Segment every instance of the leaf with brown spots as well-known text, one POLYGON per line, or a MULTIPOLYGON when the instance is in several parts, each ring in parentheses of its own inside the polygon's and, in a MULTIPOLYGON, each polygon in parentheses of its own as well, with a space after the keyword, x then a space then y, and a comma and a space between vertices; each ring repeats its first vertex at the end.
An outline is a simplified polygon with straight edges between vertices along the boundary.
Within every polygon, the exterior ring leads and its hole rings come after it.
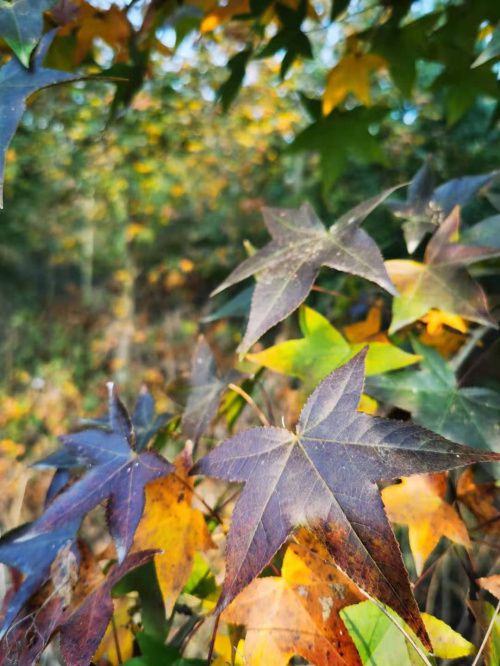
POLYGON ((167 616, 171 615, 176 600, 190 575, 196 553, 210 549, 214 546, 206 525, 203 514, 192 507, 193 493, 193 481, 188 475, 192 462, 189 454, 185 451, 175 460, 175 473, 146 485, 146 498, 144 514, 137 530, 134 542, 134 550, 157 549, 163 551, 154 557, 157 576, 164 601, 167 616))
POLYGON ((361 663, 355 647, 338 613, 345 606, 361 601, 364 597, 350 580, 329 562, 331 558, 323 545, 302 529, 298 536, 300 543, 290 545, 285 554, 280 577, 267 577, 253 581, 233 602, 222 615, 222 619, 228 623, 245 625, 247 630, 244 648, 244 661, 249 666, 286 666, 293 655, 301 656, 317 666, 355 666, 361 663))
POLYGON ((421 573, 425 562, 440 540, 444 536, 457 543, 467 547, 470 546, 470 539, 465 525, 454 507, 444 501, 447 488, 447 475, 443 473, 429 475, 418 475, 402 479, 401 483, 387 487, 382 490, 382 496, 387 514, 391 522, 408 525, 409 531, 409 541, 415 563, 417 574, 421 573))
POLYGON ((449 441, 408 421, 403 422, 369 416, 356 411, 364 383, 365 350, 327 377, 316 389, 304 406, 295 432, 275 427, 254 428, 240 433, 225 442, 196 464, 192 471, 246 484, 234 510, 227 543, 226 577, 217 610, 222 611, 238 593, 261 572, 290 534, 299 526, 308 527, 322 539, 336 563, 354 582, 371 595, 395 609, 428 647, 429 641, 410 587, 397 542, 387 519, 376 481, 455 468, 475 462, 500 459, 500 454, 476 451, 449 441))

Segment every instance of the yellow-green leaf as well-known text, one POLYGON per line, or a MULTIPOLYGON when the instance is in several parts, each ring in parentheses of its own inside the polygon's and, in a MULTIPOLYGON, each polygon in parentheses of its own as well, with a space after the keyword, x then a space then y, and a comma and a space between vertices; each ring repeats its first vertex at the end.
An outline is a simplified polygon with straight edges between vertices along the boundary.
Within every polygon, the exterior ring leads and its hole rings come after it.
POLYGON ((435 656, 443 659, 454 659, 469 656, 476 652, 476 647, 443 621, 427 613, 422 613, 422 617, 433 647, 433 652, 435 656))

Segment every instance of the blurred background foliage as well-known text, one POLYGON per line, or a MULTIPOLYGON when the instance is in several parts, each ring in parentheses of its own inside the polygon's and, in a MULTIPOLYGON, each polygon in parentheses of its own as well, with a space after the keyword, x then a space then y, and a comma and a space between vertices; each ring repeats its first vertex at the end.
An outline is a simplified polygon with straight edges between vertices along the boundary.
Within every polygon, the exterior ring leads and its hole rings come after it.
MULTIPOLYGON (((382 188, 407 181, 430 155, 439 180, 496 169, 499 155, 498 54, 483 55, 495 38, 500 7, 494 0, 472 2, 363 0, 308 3, 234 0, 218 4, 204 0, 183 2, 109 2, 61 2, 45 17, 46 25, 62 24, 46 64, 95 77, 69 86, 48 89, 33 97, 6 155, 5 210, 0 213, 0 345, 2 412, 0 427, 14 440, 23 432, 56 434, 64 429, 65 415, 95 410, 103 378, 115 377, 131 395, 145 381, 164 405, 167 401, 165 386, 186 369, 200 314, 205 316, 228 300, 226 295, 207 305, 209 291, 245 256, 245 239, 258 246, 267 238, 259 211, 263 205, 296 206, 308 199, 326 222, 382 188), (99 74, 126 78, 117 83, 96 80, 99 74)), ((344 324, 364 317, 375 293, 365 281, 325 273, 324 286, 344 293, 336 299, 315 293, 310 301, 344 324)), ((399 222, 383 209, 372 216, 365 225, 387 258, 407 256, 399 222)), ((233 351, 243 328, 224 319, 209 326, 222 349, 233 351)), ((464 211, 476 220, 494 210, 483 196, 464 211)), ((10 57, 6 44, 1 44, 4 61, 10 57)))

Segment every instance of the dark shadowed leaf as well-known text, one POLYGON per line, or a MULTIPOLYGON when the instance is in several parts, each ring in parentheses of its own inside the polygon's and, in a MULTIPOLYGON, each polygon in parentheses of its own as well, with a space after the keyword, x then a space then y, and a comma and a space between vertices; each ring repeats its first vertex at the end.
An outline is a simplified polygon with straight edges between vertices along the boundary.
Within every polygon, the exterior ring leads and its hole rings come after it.
POLYGON ((44 68, 43 61, 50 45, 55 35, 55 30, 44 35, 33 55, 32 67, 28 70, 14 57, 0 69, 0 208, 3 208, 3 188, 5 157, 8 146, 26 108, 26 101, 35 92, 46 87, 76 80, 78 77, 70 73, 44 68))
POLYGON ((422 366, 420 370, 404 370, 377 377, 370 377, 367 381, 366 391, 378 399, 410 412, 415 422, 432 430, 443 436, 482 450, 500 450, 500 431, 498 427, 498 416, 500 408, 500 394, 492 389, 477 387, 459 387, 453 371, 447 362, 434 350, 414 341, 414 349, 422 358, 422 366))
POLYGON ((259 574, 291 533, 299 526, 309 527, 322 539, 338 566, 365 591, 395 609, 429 647, 428 638, 411 591, 399 548, 385 513, 376 481, 460 467, 474 462, 500 459, 500 454, 482 453, 453 443, 412 423, 372 417, 356 411, 363 388, 366 349, 328 377, 316 388, 303 408, 295 433, 283 428, 267 427, 247 430, 226 441, 195 465, 192 471, 246 484, 234 510, 227 544, 226 577, 217 610, 222 611, 233 598, 259 574))
POLYGON ((376 243, 359 227, 365 218, 395 190, 392 188, 360 204, 345 214, 328 231, 308 203, 297 209, 263 208, 264 221, 272 237, 269 243, 237 267, 213 294, 219 292, 253 275, 259 275, 253 294, 248 326, 243 340, 238 349, 242 353, 246 352, 266 331, 292 313, 308 295, 319 273, 321 265, 365 277, 392 293, 396 293, 383 265, 382 257, 376 243))
POLYGON ((471 276, 466 267, 470 264, 498 256, 500 252, 499 248, 460 244, 451 241, 458 235, 460 220, 460 208, 456 207, 442 224, 437 228, 426 249, 423 263, 410 260, 389 260, 385 265, 400 294, 393 299, 392 323, 388 332, 392 333, 424 316, 430 310, 436 308, 450 314, 455 314, 488 326, 496 327, 496 323, 489 313, 486 295, 480 285, 471 276))
POLYGON ((241 86, 245 75, 247 65, 252 53, 252 49, 245 49, 231 58, 227 64, 230 74, 226 81, 222 84, 218 91, 218 99, 220 100, 223 110, 227 111, 231 105, 241 86))
POLYGON ((90 594, 85 597, 77 608, 70 608, 60 627, 60 650, 66 664, 73 666, 88 666, 101 641, 113 613, 113 604, 111 593, 113 586, 130 571, 148 562, 157 552, 152 550, 131 554, 121 564, 114 567, 100 586, 90 594))
POLYGON ((109 416, 111 431, 92 428, 61 437, 64 449, 39 462, 38 467, 61 467, 61 460, 65 455, 65 450, 69 450, 72 461, 87 468, 84 476, 55 498, 37 522, 37 532, 44 532, 61 527, 75 519, 81 520, 85 514, 104 500, 108 499, 108 517, 111 534, 114 540, 119 560, 123 560, 131 546, 136 528, 142 515, 144 504, 144 487, 148 482, 171 473, 174 467, 153 451, 138 453, 134 450, 135 440, 130 418, 119 398, 113 385, 109 385, 109 416))
POLYGON ((182 429, 185 436, 195 442, 204 434, 216 414, 222 394, 229 384, 238 378, 239 374, 233 371, 222 377, 219 375, 214 357, 210 348, 204 337, 200 335, 192 360, 190 382, 190 390, 185 410, 182 419, 182 429))
POLYGON ((30 56, 42 32, 43 26, 43 12, 55 4, 56 0, 15 0, 11 2, 0 0, 0 37, 4 38, 25 67, 29 67, 30 56))
MULTIPOLYGON (((69 543, 58 551, 57 555, 50 569, 50 578, 39 591, 32 596, 25 604, 8 631, 0 641, 0 663, 4 666, 31 666, 36 663, 59 624, 72 596, 78 570, 78 556, 72 544, 69 543)), ((39 546, 44 547, 40 542, 39 546)))
POLYGON ((464 206, 475 194, 497 176, 499 172, 495 172, 473 176, 466 176, 448 181, 436 188, 433 174, 429 162, 426 162, 416 174, 409 185, 406 202, 388 202, 387 205, 397 217, 404 218, 403 230, 409 254, 413 253, 417 248, 427 233, 434 231, 451 212, 455 206, 464 206))
MULTIPOLYGON (((374 130, 387 114, 387 109, 380 107, 359 107, 348 111, 341 111, 336 109, 325 118, 321 118, 307 127, 297 135, 290 147, 290 152, 307 151, 319 152, 320 158, 321 176, 326 189, 330 188, 343 172, 347 164, 353 161, 363 163, 385 163, 386 158, 379 138, 374 134, 374 130)), ((313 100, 308 100, 308 107, 313 106, 313 100)))
MULTIPOLYGON (((37 533, 37 522, 16 529, 6 534, 0 541, 0 562, 16 569, 24 575, 23 582, 9 603, 0 628, 0 639, 3 639, 12 623, 26 602, 48 579, 51 573, 51 565, 61 551, 75 540, 77 530, 79 526, 79 520, 74 520, 48 532, 37 533)), ((6 644, 1 644, 3 650, 6 644)))

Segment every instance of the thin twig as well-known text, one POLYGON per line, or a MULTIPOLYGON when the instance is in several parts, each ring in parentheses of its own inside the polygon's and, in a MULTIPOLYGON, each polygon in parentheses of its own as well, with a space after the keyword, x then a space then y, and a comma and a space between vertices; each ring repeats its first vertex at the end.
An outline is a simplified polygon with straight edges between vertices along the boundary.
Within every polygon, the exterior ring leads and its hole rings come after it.
POLYGON ((212 659, 215 644, 216 636, 218 628, 220 618, 220 614, 219 613, 216 617, 213 631, 210 645, 207 660, 207 665, 210 666, 212 659))
POLYGON ((266 416, 256 403, 252 397, 243 389, 236 384, 230 383, 228 386, 228 388, 240 395, 254 411, 258 417, 261 423, 265 426, 270 426, 270 422, 266 416))
POLYGON ((444 556, 448 554, 449 550, 449 546, 433 563, 426 568, 413 584, 413 589, 416 589, 434 569, 444 556))
POLYGON ((213 509, 195 489, 187 482, 181 477, 174 472, 173 474, 178 481, 182 484, 200 501, 210 514, 218 523, 222 523, 222 520, 215 509, 213 509))
POLYGON ((114 615, 112 615, 111 622, 113 637, 115 645, 118 664, 123 664, 123 659, 121 653, 120 645, 119 643, 118 632, 114 615))
POLYGON ((480 647, 476 656, 471 666, 477 666, 482 653, 486 646, 486 644, 494 626, 496 618, 500 610, 500 601, 499 601, 494 612, 480 647))
POLYGON ((491 327, 485 326, 480 326, 474 330, 468 340, 460 349, 450 362, 451 368, 456 372, 458 371, 461 365, 465 362, 469 355, 475 348, 477 344, 485 334, 491 330, 491 327))
POLYGON ((404 627, 397 622, 395 618, 385 609, 385 607, 373 598, 365 591, 360 588, 361 592, 373 603, 377 606, 377 607, 396 627, 410 643, 426 666, 432 666, 431 662, 430 662, 425 654, 410 634, 406 631, 404 627))
POLYGON ((314 291, 337 297, 341 297, 342 295, 341 293, 337 291, 324 288, 317 285, 312 286, 312 291, 314 291))

